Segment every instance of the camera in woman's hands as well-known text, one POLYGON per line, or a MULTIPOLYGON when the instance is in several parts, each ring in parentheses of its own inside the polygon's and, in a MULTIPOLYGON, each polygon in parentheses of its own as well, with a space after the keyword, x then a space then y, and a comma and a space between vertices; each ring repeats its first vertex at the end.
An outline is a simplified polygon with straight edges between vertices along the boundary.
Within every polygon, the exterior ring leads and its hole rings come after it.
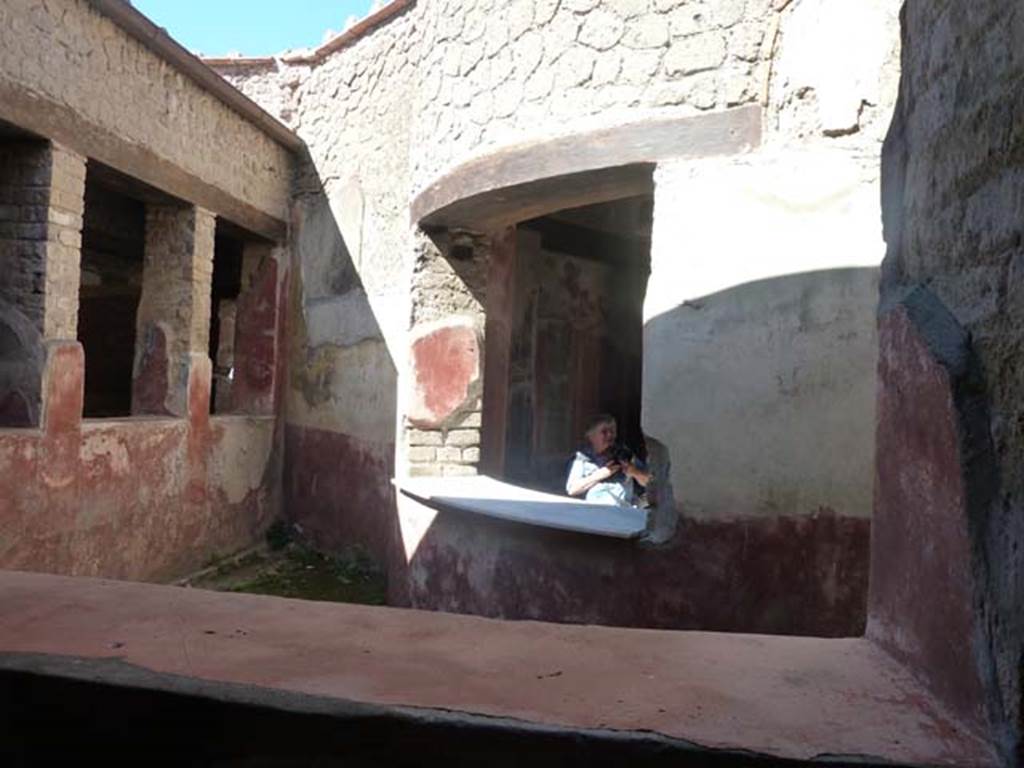
POLYGON ((620 464, 632 464, 635 455, 631 449, 624 445, 617 442, 612 448, 610 452, 613 461, 620 464))

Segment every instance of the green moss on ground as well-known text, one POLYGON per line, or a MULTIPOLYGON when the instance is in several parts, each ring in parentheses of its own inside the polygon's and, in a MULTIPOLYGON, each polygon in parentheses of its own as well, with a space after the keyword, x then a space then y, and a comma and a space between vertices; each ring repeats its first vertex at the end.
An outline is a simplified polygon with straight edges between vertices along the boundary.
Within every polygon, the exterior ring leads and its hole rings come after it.
POLYGON ((297 542, 271 542, 271 548, 247 553, 240 557, 222 560, 204 574, 188 581, 189 586, 224 591, 271 595, 311 600, 379 605, 386 605, 386 581, 383 574, 365 554, 357 550, 340 555, 332 555, 319 552, 297 542), (274 543, 280 544, 274 551, 274 543))
POLYGON ((283 557, 275 558, 266 569, 262 569, 251 579, 233 587, 230 591, 272 595, 313 600, 380 605, 386 604, 386 584, 382 574, 364 556, 352 555, 342 557, 325 554, 291 543, 283 551, 283 557))

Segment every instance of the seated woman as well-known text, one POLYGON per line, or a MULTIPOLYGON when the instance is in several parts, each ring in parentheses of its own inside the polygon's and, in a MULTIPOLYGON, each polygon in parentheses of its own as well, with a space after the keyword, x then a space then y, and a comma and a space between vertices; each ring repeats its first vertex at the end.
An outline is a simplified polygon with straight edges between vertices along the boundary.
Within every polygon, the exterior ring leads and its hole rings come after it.
POLYGON ((634 507, 636 499, 636 483, 646 486, 650 480, 650 474, 637 463, 628 449, 616 444, 617 426, 613 416, 602 414, 592 418, 585 433, 586 443, 575 455, 566 484, 566 491, 569 496, 582 497, 590 503, 634 507))

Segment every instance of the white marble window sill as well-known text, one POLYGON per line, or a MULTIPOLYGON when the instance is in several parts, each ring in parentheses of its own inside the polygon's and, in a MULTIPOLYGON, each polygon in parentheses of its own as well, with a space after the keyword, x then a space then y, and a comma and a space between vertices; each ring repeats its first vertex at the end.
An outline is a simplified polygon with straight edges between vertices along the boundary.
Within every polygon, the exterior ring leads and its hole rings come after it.
POLYGON ((453 509, 508 521, 574 532, 624 539, 640 538, 647 530, 647 510, 591 504, 568 496, 545 493, 506 483, 484 475, 465 477, 435 477, 395 478, 394 483, 401 492, 429 506, 453 509))

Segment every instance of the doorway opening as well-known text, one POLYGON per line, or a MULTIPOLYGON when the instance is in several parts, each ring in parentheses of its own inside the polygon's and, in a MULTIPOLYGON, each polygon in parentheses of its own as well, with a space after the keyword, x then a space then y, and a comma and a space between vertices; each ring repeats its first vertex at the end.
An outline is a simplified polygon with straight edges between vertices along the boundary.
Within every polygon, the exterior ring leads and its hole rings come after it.
POLYGON ((128 194, 110 181, 111 175, 90 161, 86 176, 82 239, 78 331, 78 338, 83 347, 85 360, 84 417, 89 418, 125 417, 132 413, 132 382, 136 335, 136 315, 142 291, 145 245, 146 207, 144 202, 128 194))
POLYGON ((581 441, 586 424, 596 413, 609 413, 617 419, 619 440, 643 458, 645 449, 640 423, 642 371, 643 304, 650 267, 650 248, 653 196, 642 195, 558 211, 518 224, 509 323, 510 332, 505 417, 504 459, 501 475, 510 483, 563 494, 568 465, 581 441))

